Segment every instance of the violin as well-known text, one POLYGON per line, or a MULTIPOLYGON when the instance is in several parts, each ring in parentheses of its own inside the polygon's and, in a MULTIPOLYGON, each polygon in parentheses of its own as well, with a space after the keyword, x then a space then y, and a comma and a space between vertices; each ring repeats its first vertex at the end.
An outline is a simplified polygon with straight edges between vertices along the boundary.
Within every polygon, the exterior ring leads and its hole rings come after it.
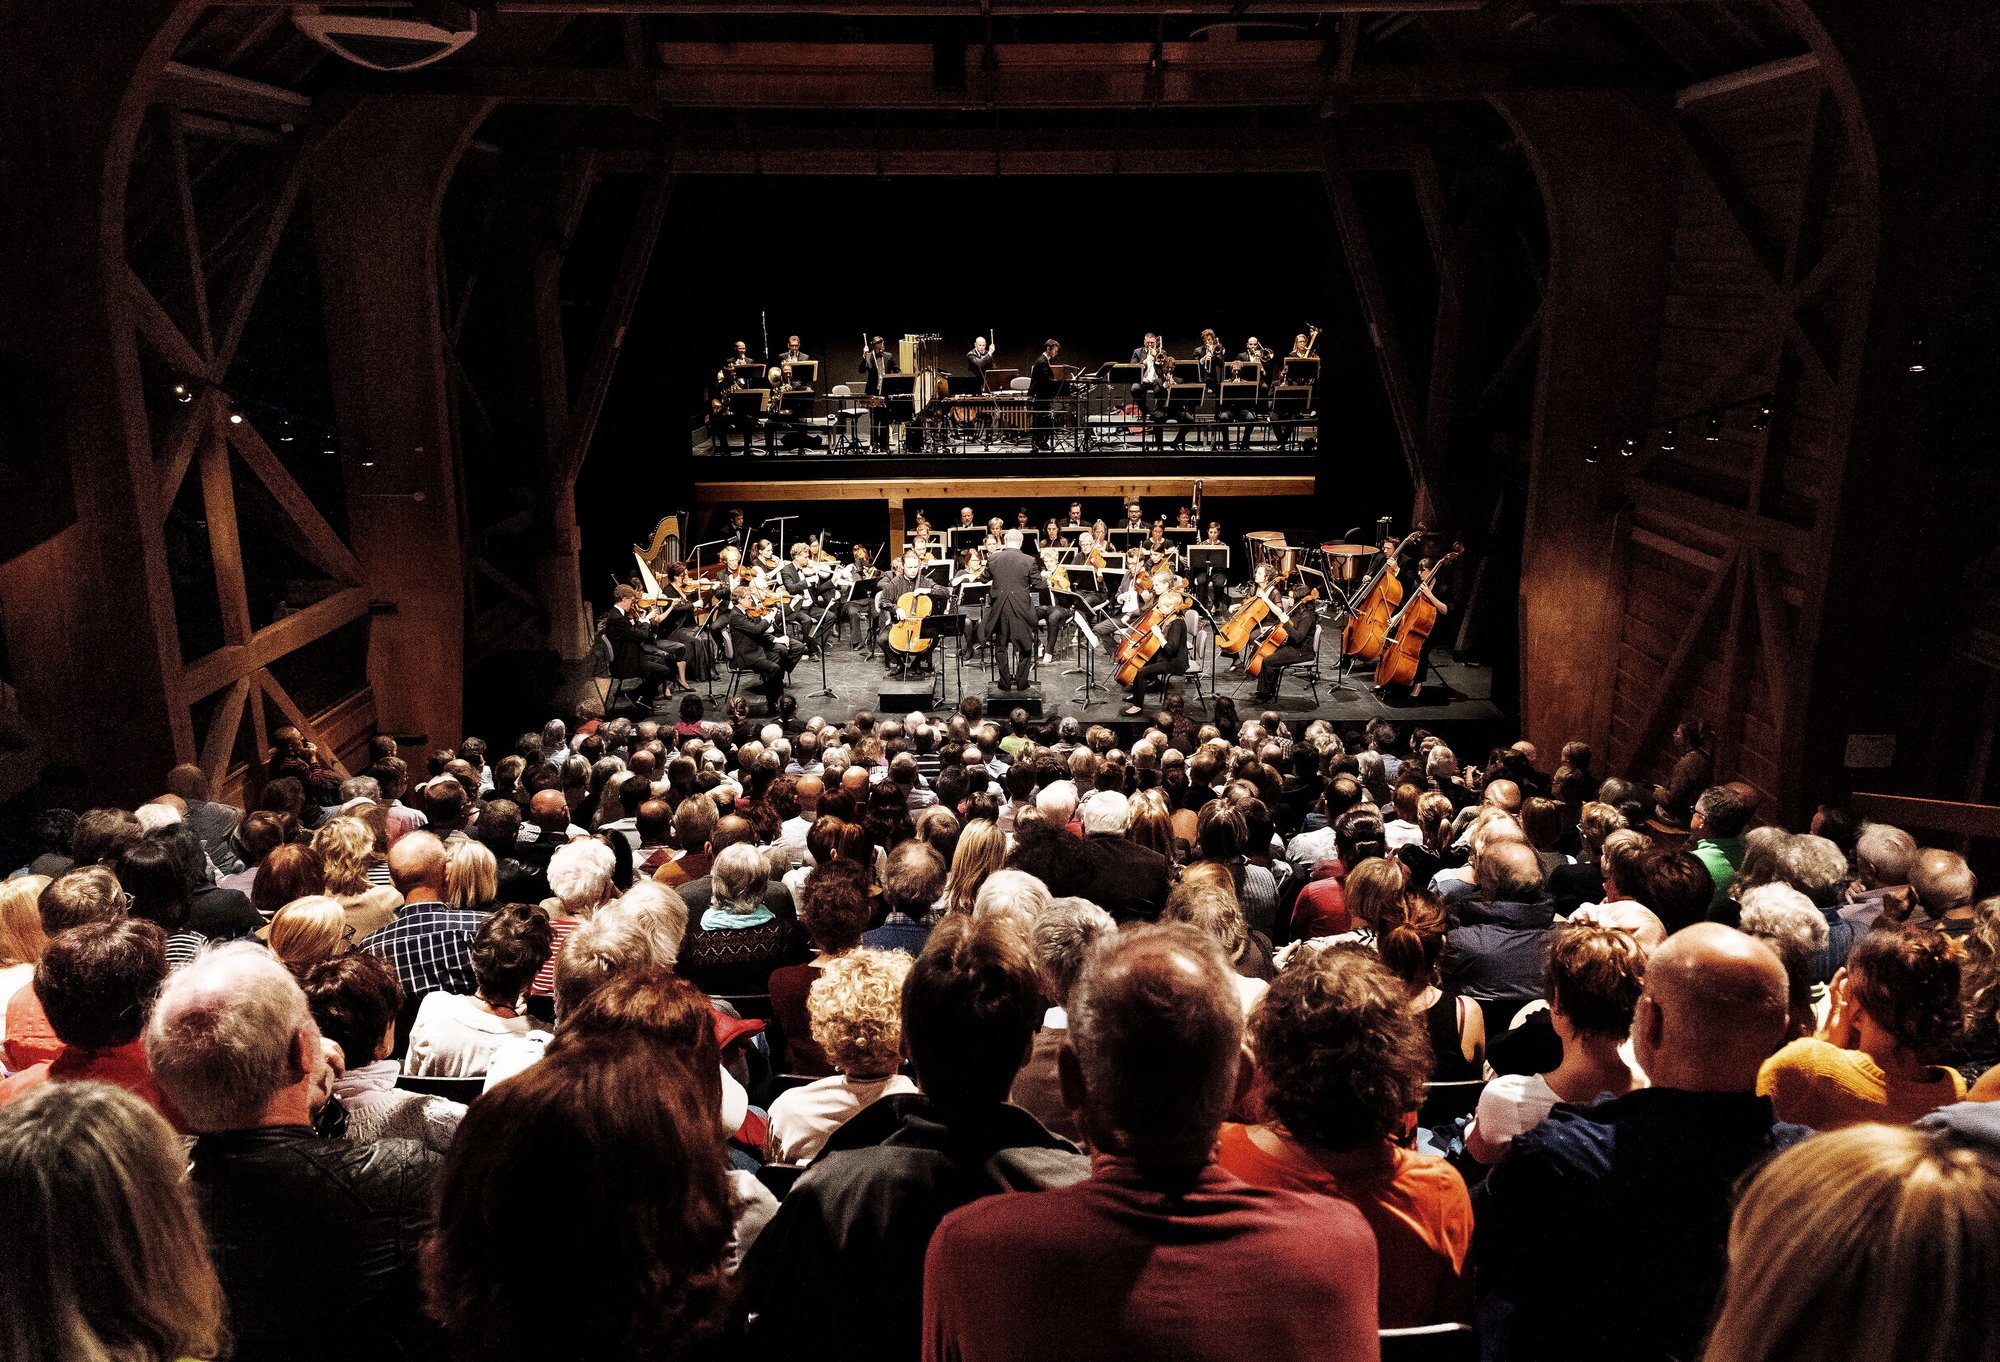
POLYGON ((1427 532, 1427 528, 1419 525, 1391 551, 1386 553, 1385 561, 1363 587, 1350 616, 1343 627, 1342 650, 1347 656, 1364 661, 1377 660, 1387 641, 1391 621, 1405 594, 1399 575, 1398 558, 1427 532))
POLYGON ((1413 686, 1419 678, 1419 663, 1424 647, 1440 613, 1440 605, 1430 588, 1445 567, 1463 554, 1463 546, 1455 543, 1452 550, 1423 572, 1416 591, 1394 622, 1395 637, 1385 648, 1375 668, 1374 684, 1379 687, 1394 685, 1413 686))
MULTIPOLYGON (((1266 660, 1289 641, 1290 617, 1279 621, 1266 635, 1246 664, 1246 673, 1252 677, 1259 676, 1266 660)), ((1318 599, 1320 593, 1314 588, 1295 601, 1294 612, 1318 599)))

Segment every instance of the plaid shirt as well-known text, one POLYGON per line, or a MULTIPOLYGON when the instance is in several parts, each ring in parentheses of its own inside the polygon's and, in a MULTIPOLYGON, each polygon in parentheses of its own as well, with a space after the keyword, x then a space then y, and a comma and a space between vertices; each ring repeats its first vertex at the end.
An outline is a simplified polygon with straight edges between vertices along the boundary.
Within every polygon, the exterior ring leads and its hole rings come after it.
POLYGON ((362 944, 362 951, 389 959, 408 998, 439 991, 469 995, 477 991, 470 956, 471 941, 485 915, 475 911, 451 909, 440 903, 423 902, 405 906, 391 923, 370 935, 362 944))

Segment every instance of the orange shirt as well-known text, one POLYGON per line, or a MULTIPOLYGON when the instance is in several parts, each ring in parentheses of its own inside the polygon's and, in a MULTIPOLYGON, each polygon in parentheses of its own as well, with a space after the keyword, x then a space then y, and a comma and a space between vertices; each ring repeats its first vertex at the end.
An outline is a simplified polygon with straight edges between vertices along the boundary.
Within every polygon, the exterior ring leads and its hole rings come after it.
POLYGON ((153 1081, 142 1038, 125 1044, 91 1052, 72 1047, 64 1048, 52 1061, 36 1063, 0 1081, 0 1106, 47 1082, 92 1080, 124 1087, 142 1098, 168 1118, 178 1131, 183 1126, 153 1081))
POLYGON ((1828 1131, 1866 1122, 1908 1124, 1935 1109, 1964 1099, 1966 1082, 1954 1068, 1931 1066, 1920 1080, 1890 1077, 1867 1053, 1840 1048, 1826 1041, 1806 1036, 1787 1044, 1764 1062, 1758 1077, 1757 1094, 1771 1098, 1778 1119, 1828 1131))
POLYGON ((1469 1320, 1471 1300, 1466 1266, 1473 1230, 1472 1206, 1462 1176, 1441 1157, 1423 1155, 1393 1146, 1348 1153, 1312 1150, 1273 1127, 1226 1123, 1221 1130, 1217 1161, 1237 1178, 1254 1185, 1341 1197, 1355 1206, 1373 1230, 1379 1250, 1379 1327, 1390 1328, 1469 1320))

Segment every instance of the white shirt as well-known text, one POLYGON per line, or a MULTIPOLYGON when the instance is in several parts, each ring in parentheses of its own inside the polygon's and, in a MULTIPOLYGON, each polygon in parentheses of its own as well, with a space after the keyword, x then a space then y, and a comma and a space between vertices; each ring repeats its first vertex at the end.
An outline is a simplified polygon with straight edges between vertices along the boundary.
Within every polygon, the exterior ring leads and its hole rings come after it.
POLYGON ((1386 848, 1392 851, 1408 845, 1420 845, 1423 839, 1422 827, 1417 823, 1400 819, 1391 819, 1384 824, 1384 837, 1386 848))
POLYGON ((915 1082, 900 1073, 877 1079, 856 1080, 837 1074, 782 1093, 769 1107, 770 1149, 774 1160, 795 1164, 806 1163, 816 1156, 836 1129, 861 1110, 883 1097, 918 1091, 915 1082))
POLYGON ((1481 1094, 1474 1118, 1467 1131, 1468 1137, 1474 1127, 1497 1157, 1506 1151, 1513 1139, 1539 1125, 1560 1099, 1542 1075, 1504 1075, 1489 1082, 1481 1094))
POLYGON ((472 997, 435 991, 424 998, 411 1028, 403 1071, 413 1076, 476 1077, 485 1074, 493 1053, 510 1039, 527 1036, 536 1024, 526 1015, 502 1019, 472 997))
POLYGON ((812 821, 800 816, 785 821, 781 826, 778 837, 769 850, 773 867, 794 868, 808 864, 808 859, 806 838, 812 821))
POLYGON ((1287 846, 1285 859, 1298 866, 1312 866, 1320 861, 1334 859, 1338 856, 1334 830, 1328 826, 1296 835, 1287 846))

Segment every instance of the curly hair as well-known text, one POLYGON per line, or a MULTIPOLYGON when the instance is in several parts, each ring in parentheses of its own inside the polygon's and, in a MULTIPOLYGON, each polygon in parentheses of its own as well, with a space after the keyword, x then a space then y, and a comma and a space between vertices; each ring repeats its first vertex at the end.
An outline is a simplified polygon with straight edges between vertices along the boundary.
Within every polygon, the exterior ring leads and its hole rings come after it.
POLYGON ((1622 1039, 1629 1034, 1643 985, 1646 952, 1635 935, 1625 930, 1581 923, 1559 925, 1550 933, 1546 963, 1546 980, 1551 1007, 1559 1008, 1577 1033, 1622 1039))
POLYGON ((1961 1030, 1960 1000, 1962 946, 1950 936, 1926 928, 1874 931, 1856 943, 1846 965, 1854 998, 1861 1008, 1923 1062, 1934 1062, 1961 1030))
POLYGON ((807 1001, 812 1037, 840 1072, 861 1077, 878 1077, 894 1073, 900 1063, 902 1047, 902 988, 914 961, 906 952, 858 948, 821 966, 820 976, 811 986, 807 1001))
POLYGON ((422 1276, 430 1307, 468 1354, 498 1362, 529 1362, 558 1354, 613 1356, 644 1362, 680 1357, 719 1328, 727 1309, 728 1283, 723 1261, 733 1216, 713 1107, 705 1104, 706 1087, 666 1042, 646 1035, 600 1036, 558 1050, 472 1104, 440 1174, 437 1227, 423 1251, 422 1276), (570 1309, 551 1311, 537 1298, 542 1269, 518 1252, 512 1240, 529 1223, 554 1260, 574 1265, 578 1275, 570 1309))
POLYGON ((2000 1017, 2000 896, 1990 896, 1975 904, 1972 929, 1965 939, 1967 953, 1961 967, 1964 1023, 1968 1029, 1992 1028, 2000 1017))
POLYGON ((363 894, 372 887, 367 874, 375 858, 375 834, 361 818, 343 815, 329 820, 313 833, 310 846, 321 858, 326 893, 335 897, 363 894))
POLYGON ((1408 989, 1373 953, 1361 947, 1337 946, 1305 956, 1280 973, 1249 1022, 1252 1048, 1269 1089, 1269 1109, 1290 1134, 1308 1143, 1331 1150, 1349 1150, 1399 1138, 1408 1114, 1420 1108, 1433 1059, 1423 1016, 1410 1008, 1408 989))
POLYGON ((817 948, 828 955, 838 954, 857 947, 873 913, 864 870, 851 861, 829 861, 808 872, 799 899, 798 918, 817 948))
POLYGON ((515 903, 500 905, 480 923, 469 948, 472 966, 479 991, 491 1000, 511 1006, 551 956, 553 932, 547 911, 539 905, 515 903))

